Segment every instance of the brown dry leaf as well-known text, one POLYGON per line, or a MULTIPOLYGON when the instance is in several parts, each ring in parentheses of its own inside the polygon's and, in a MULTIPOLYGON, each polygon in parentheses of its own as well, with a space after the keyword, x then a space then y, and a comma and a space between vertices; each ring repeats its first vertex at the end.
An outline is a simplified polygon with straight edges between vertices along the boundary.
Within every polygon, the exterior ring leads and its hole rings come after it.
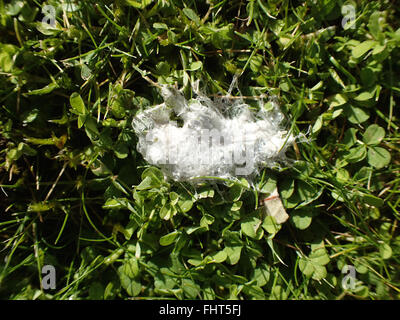
POLYGON ((288 220, 289 216, 286 211, 279 196, 278 190, 276 187, 273 192, 266 198, 262 201, 264 205, 266 213, 266 214, 271 216, 275 218, 275 219, 278 224, 282 224, 286 222, 288 220))

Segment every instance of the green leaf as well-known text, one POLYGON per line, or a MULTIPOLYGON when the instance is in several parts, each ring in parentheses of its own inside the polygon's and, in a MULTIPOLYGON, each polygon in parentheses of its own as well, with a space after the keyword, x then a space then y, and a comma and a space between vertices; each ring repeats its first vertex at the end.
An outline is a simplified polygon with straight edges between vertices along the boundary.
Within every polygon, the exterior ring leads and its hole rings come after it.
MULTIPOLYGON (((153 23, 153 28, 158 29, 168 30, 168 28, 167 24, 158 22, 154 22, 156 23, 153 23)), ((163 61, 162 63, 164 63, 163 61)))
POLYGON ((381 12, 377 11, 376 11, 372 13, 369 19, 368 28, 370 32, 374 37, 376 39, 378 39, 382 32, 382 28, 380 22, 381 12))
POLYGON ((328 264, 330 260, 330 259, 327 253, 326 252, 325 248, 321 248, 314 251, 313 250, 309 256, 309 260, 310 258, 314 264, 317 264, 322 266, 328 264))
POLYGON ((256 54, 250 59, 250 68, 254 73, 258 73, 260 71, 261 65, 262 67, 264 57, 262 55, 256 54))
POLYGON ((77 114, 80 115, 86 115, 87 113, 87 111, 84 103, 83 100, 79 94, 80 93, 74 92, 70 97, 70 103, 72 107, 77 114))
POLYGON ((315 280, 319 281, 327 277, 327 271, 325 266, 321 266, 321 265, 314 264, 314 271, 312 277, 315 280))
POLYGON ((142 174, 141 176, 143 180, 142 181, 136 188, 138 190, 144 190, 153 188, 157 188, 161 186, 164 180, 164 176, 162 172, 158 169, 154 167, 150 167, 146 169, 145 169, 142 174))
POLYGON ((363 68, 360 73, 361 83, 366 87, 370 87, 376 84, 377 78, 377 73, 374 69, 370 67, 365 67, 367 68, 363 68))
POLYGON ((333 198, 333 199, 337 200, 341 202, 345 202, 345 201, 341 193, 338 192, 338 190, 332 190, 331 195, 333 198))
POLYGON ((386 260, 392 257, 392 249, 388 244, 384 243, 383 245, 380 245, 379 250, 381 257, 386 260))
POLYGON ((226 260, 230 265, 234 265, 237 264, 240 258, 242 249, 242 246, 226 246, 224 249, 227 255, 227 259, 226 260))
POLYGON ((321 130, 323 123, 323 116, 321 115, 319 115, 312 128, 312 132, 313 134, 317 133, 321 130))
POLYGON ((278 224, 277 223, 274 217, 270 216, 266 216, 263 221, 262 226, 262 228, 270 234, 275 234, 280 230, 281 226, 278 224))
POLYGON ((373 124, 368 127, 363 136, 363 140, 366 144, 371 145, 376 145, 380 143, 383 139, 385 136, 385 132, 384 128, 380 127, 379 125, 373 124))
POLYGON ((160 184, 161 184, 162 181, 164 181, 164 175, 162 172, 162 171, 157 168, 153 167, 150 167, 146 169, 142 172, 141 178, 144 179, 147 177, 149 177, 154 181, 160 184))
POLYGON ((139 275, 139 266, 138 262, 136 258, 131 258, 128 260, 126 260, 122 266, 122 267, 121 271, 130 278, 134 278, 139 275))
POLYGON ((17 47, 13 45, 9 44, 4 44, 0 43, 0 71, 5 72, 9 72, 13 70, 14 66, 14 56, 18 51, 17 47))
POLYGON ((254 216, 252 216, 244 219, 241 224, 241 229, 244 234, 251 238, 255 239, 259 239, 262 237, 263 233, 261 228, 260 227, 262 223, 262 221, 258 218, 254 216))
POLYGON ((175 192, 170 192, 169 195, 171 201, 171 205, 175 206, 178 203, 179 199, 179 195, 175 192))
POLYGON ((112 171, 108 168, 106 164, 105 164, 101 161, 97 159, 92 165, 91 167, 91 171, 97 176, 106 175, 112 174, 112 171))
POLYGON ((193 280, 189 279, 182 279, 182 287, 185 294, 188 299, 194 299, 199 297, 200 293, 200 288, 193 280))
POLYGON ((129 149, 126 144, 122 142, 118 142, 114 147, 114 152, 118 159, 124 159, 128 157, 129 153, 129 149))
POLYGON ((159 240, 160 245, 163 246, 167 246, 173 243, 176 239, 180 233, 180 232, 176 230, 166 235, 162 236, 159 240))
POLYGON ((120 201, 116 199, 108 199, 102 207, 102 208, 107 209, 120 209, 125 207, 123 203, 120 201))
POLYGON ((226 251, 222 250, 223 251, 219 251, 209 256, 211 259, 211 261, 209 262, 216 263, 220 263, 224 262, 227 258, 227 254, 226 251))
POLYGON ((84 80, 89 80, 92 75, 92 71, 87 65, 83 63, 82 65, 81 63, 81 78, 84 80))
POLYGON ((36 156, 38 152, 27 144, 22 142, 18 144, 18 151, 20 151, 24 154, 28 156, 36 156))
POLYGON ((311 185, 311 184, 301 180, 300 179, 297 183, 297 190, 298 200, 301 201, 301 206, 305 206, 319 198, 321 196, 323 189, 321 188, 317 189, 314 185, 311 185))
POLYGON ((204 214, 201 219, 200 222, 200 226, 202 226, 202 227, 210 225, 214 223, 215 219, 212 215, 208 214, 204 214))
POLYGON ((348 100, 347 96, 343 94, 335 94, 335 95, 329 98, 328 101, 329 104, 331 108, 340 106, 346 104, 348 100))
POLYGON ((373 99, 375 95, 376 89, 371 91, 366 91, 362 92, 353 99, 360 102, 362 102, 367 101, 373 99))
POLYGON ((286 178, 280 183, 279 188, 279 192, 281 196, 282 199, 286 199, 290 198, 293 194, 295 189, 295 180, 291 178, 286 178))
POLYGON ((191 20, 197 24, 195 25, 200 25, 200 19, 199 17, 192 9, 188 8, 184 8, 182 11, 186 16, 187 17, 191 20))
POLYGON ((354 147, 349 150, 344 159, 350 163, 354 163, 362 161, 367 155, 367 149, 365 145, 361 145, 361 146, 354 147))
POLYGON ((243 187, 239 184, 234 184, 229 190, 230 200, 233 202, 238 201, 241 197, 244 191, 243 187))
POLYGON ((271 295, 269 298, 271 300, 287 300, 288 296, 287 289, 286 290, 280 285, 275 285, 272 290, 271 295))
POLYGON ((158 185, 154 185, 153 180, 152 181, 151 177, 147 177, 135 188, 138 190, 145 190, 150 189, 156 186, 158 185))
POLYGON ((192 258, 188 259, 188 261, 187 262, 192 265, 194 266, 198 266, 202 264, 203 263, 203 259, 200 257, 196 258, 192 258))
POLYGON ((254 270, 254 275, 253 279, 257 281, 255 283, 257 287, 262 287, 267 284, 270 278, 270 273, 269 266, 266 264, 262 264, 261 266, 255 269, 254 270))
POLYGON ((170 203, 166 203, 162 208, 160 211, 160 217, 165 220, 168 220, 176 214, 176 210, 170 203))
POLYGON ((187 234, 189 235, 196 232, 204 232, 208 230, 208 229, 209 228, 205 227, 199 225, 197 226, 193 226, 185 228, 186 235, 187 234))
POLYGON ((214 46, 219 49, 223 49, 228 47, 232 45, 231 44, 233 37, 233 24, 228 24, 221 28, 209 28, 209 30, 211 34, 211 41, 214 46))
POLYGON ((124 288, 129 295, 133 297, 139 295, 139 294, 141 291, 142 286, 141 285, 137 280, 131 278, 124 273, 123 273, 121 269, 123 268, 122 266, 117 270, 119 271, 119 275, 122 287, 124 288))
POLYGON ((367 204, 375 207, 378 208, 384 205, 384 200, 378 197, 374 196, 370 194, 362 194, 362 198, 363 202, 367 203, 367 204))
POLYGON ((309 256, 310 257, 304 257, 300 258, 299 263, 299 267, 302 273, 307 277, 311 277, 315 280, 321 280, 327 276, 327 271, 324 266, 329 263, 330 259, 326 252, 324 247, 313 250, 309 256))
POLYGON ((11 3, 7 3, 7 4, 4 9, 5 9, 5 12, 7 15, 14 16, 20 13, 20 12, 24 6, 24 1, 11 1, 11 3))
POLYGON ((134 231, 138 228, 138 224, 133 220, 129 221, 125 228, 123 233, 126 239, 126 240, 130 240, 132 236, 134 231))
POLYGON ((336 176, 337 181, 344 184, 348 182, 350 178, 350 174, 349 174, 348 170, 347 170, 343 168, 339 168, 337 171, 336 176))
POLYGON ((229 246, 231 247, 236 246, 240 246, 242 245, 242 241, 240 237, 240 233, 238 231, 234 231, 224 230, 222 235, 224 239, 225 246, 229 246))
POLYGON ((291 213, 290 218, 295 227, 301 230, 303 230, 307 229, 310 225, 312 221, 313 214, 307 209, 302 209, 300 210, 295 210, 295 211, 291 213))
POLYGON ((12 148, 14 149, 10 149, 7 153, 7 159, 11 161, 16 161, 23 155, 22 151, 17 149, 18 148, 12 148))
POLYGON ((356 143, 357 139, 356 134, 358 130, 354 128, 349 128, 345 133, 344 135, 343 142, 346 146, 350 148, 351 147, 356 143))
POLYGON ((50 210, 54 208, 54 203, 45 201, 41 201, 41 202, 34 203, 30 203, 28 207, 28 211, 40 212, 44 212, 50 210))
POLYGON ((234 202, 230 208, 230 210, 236 212, 234 211, 239 211, 242 206, 243 202, 241 201, 238 201, 234 202))
POLYGON ((300 180, 298 181, 297 182, 297 191, 299 196, 299 200, 303 202, 306 201, 308 202, 309 201, 314 197, 317 192, 317 190, 310 184, 304 181, 300 180))
POLYGON ((190 66, 190 69, 187 70, 193 71, 201 69, 203 67, 203 63, 200 61, 194 61, 196 62, 192 62, 190 66))
POLYGON ((209 186, 206 187, 201 187, 197 193, 195 194, 195 198, 198 199, 213 198, 215 193, 213 188, 209 186))
POLYGON ((346 109, 345 107, 344 114, 347 116, 349 121, 354 124, 359 124, 364 122, 368 120, 370 116, 369 117, 369 113, 364 109, 359 107, 352 106, 348 106, 346 109))
POLYGON ((259 188, 259 192, 266 194, 270 194, 276 189, 277 185, 277 180, 276 176, 272 175, 269 175, 265 181, 260 182, 258 188, 259 188))
POLYGON ((311 261, 306 258, 301 258, 299 261, 299 268, 302 273, 307 277, 311 277, 314 272, 315 269, 311 261))
POLYGON ((34 121, 38 118, 39 113, 39 109, 35 108, 30 110, 29 110, 25 112, 21 115, 21 121, 25 124, 30 123, 34 121))
POLYGON ((239 183, 243 188, 248 189, 250 188, 250 185, 247 179, 242 177, 242 178, 239 179, 239 183))
POLYGON ((79 115, 78 118, 78 128, 84 127, 82 126, 85 124, 86 118, 89 116, 85 115, 79 115))
POLYGON ((261 300, 265 300, 265 294, 263 290, 260 287, 251 285, 253 286, 246 286, 243 288, 243 292, 248 295, 252 297, 252 299, 261 300))
POLYGON ((36 29, 41 33, 44 35, 49 36, 55 36, 59 33, 62 32, 62 29, 60 25, 56 20, 54 26, 53 24, 38 22, 36 24, 36 29))
POLYGON ((185 199, 185 198, 178 201, 178 206, 181 211, 181 212, 185 213, 189 211, 193 206, 193 200, 192 200, 188 198, 185 199))
POLYGON ((352 56, 357 59, 361 57, 374 47, 377 43, 376 41, 370 40, 366 40, 353 48, 352 52, 352 56))
POLYGON ((385 149, 381 147, 372 146, 374 147, 368 147, 368 162, 369 164, 377 169, 380 169, 385 167, 389 165, 391 161, 391 154, 385 149))
POLYGON ((59 87, 57 83, 52 82, 46 86, 40 89, 32 90, 27 93, 27 95, 43 95, 51 93, 53 91, 59 87))
POLYGON ((152 0, 124 0, 127 4, 133 6, 135 8, 140 9, 144 9, 150 4, 154 1, 152 0))
POLYGON ((91 284, 89 288, 89 295, 90 299, 95 300, 103 300, 105 291, 105 289, 102 283, 96 281, 91 284))
POLYGON ((85 123, 84 122, 85 127, 85 131, 88 137, 93 141, 98 139, 100 134, 97 127, 97 124, 96 119, 90 116, 86 116, 85 123))

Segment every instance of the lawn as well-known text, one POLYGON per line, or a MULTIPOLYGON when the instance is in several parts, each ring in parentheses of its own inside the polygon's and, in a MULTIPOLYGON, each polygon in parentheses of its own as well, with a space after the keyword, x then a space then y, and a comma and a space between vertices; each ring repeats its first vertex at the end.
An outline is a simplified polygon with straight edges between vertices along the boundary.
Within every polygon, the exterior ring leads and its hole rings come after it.
POLYGON ((0 1, 0 299, 288 299, 295 300, 340 299, 395 300, 400 298, 400 144, 398 104, 400 100, 400 6, 396 1, 288 0, 94 0, 82 1, 58 0, 0 1), (138 138, 131 121, 146 109, 163 102, 160 88, 165 85, 181 90, 186 99, 193 99, 196 80, 204 94, 213 99, 242 100, 256 111, 276 101, 285 117, 283 125, 297 140, 286 150, 286 159, 272 166, 261 168, 255 176, 227 179, 212 177, 198 182, 173 180, 156 166, 149 164, 137 150, 138 138), (267 214, 260 200, 269 197, 276 187, 289 218, 283 225, 267 214), (237 88, 230 94, 229 87, 236 76, 237 88))

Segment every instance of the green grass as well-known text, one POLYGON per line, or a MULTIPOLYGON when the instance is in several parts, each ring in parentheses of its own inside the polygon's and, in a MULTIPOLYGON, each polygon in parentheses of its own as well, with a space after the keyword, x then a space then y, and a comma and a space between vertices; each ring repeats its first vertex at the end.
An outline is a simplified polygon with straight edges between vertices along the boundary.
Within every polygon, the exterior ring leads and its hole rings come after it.
POLYGON ((374 299, 398 299, 400 295, 400 238, 398 224, 400 217, 400 139, 397 107, 400 91, 400 6, 394 1, 361 1, 218 0, 200 1, 184 0, 10 1, 0 0, 0 299, 374 299), (191 84, 198 79, 209 96, 226 94, 234 74, 240 74, 239 87, 247 102, 257 106, 253 97, 275 95, 293 133, 308 136, 286 152, 290 161, 279 168, 265 169, 254 179, 254 189, 244 179, 233 182, 216 180, 198 187, 166 180, 157 168, 149 166, 136 150, 136 138, 130 123, 136 113, 162 101, 157 83, 179 86, 188 98, 192 95, 191 84), (276 187, 291 219, 280 227, 263 215, 258 201, 276 187), (41 287, 42 267, 49 264, 56 268, 56 290, 46 290, 41 287), (341 9, 347 3, 355 8, 355 24, 342 26, 342 19, 350 17, 341 9), (345 265, 355 266, 356 273, 354 287, 342 287, 351 280, 342 272, 345 265), (56 8, 56 25, 50 27, 49 11, 41 11, 46 4, 56 8))

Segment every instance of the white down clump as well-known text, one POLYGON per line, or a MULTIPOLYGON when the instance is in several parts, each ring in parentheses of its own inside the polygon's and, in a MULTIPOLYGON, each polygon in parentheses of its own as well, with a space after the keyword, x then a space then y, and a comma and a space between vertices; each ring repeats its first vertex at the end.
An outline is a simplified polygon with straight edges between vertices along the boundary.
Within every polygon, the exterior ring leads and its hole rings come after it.
POLYGON ((281 128, 283 116, 275 102, 269 101, 270 110, 265 109, 261 98, 259 112, 255 113, 250 106, 240 99, 210 99, 196 90, 197 97, 187 101, 178 90, 166 86, 162 86, 161 92, 165 102, 137 114, 132 123, 139 140, 137 149, 149 163, 160 167, 166 175, 178 181, 189 180, 196 178, 218 177, 230 179, 239 176, 249 176, 258 172, 259 168, 276 165, 277 161, 283 158, 287 147, 293 143, 294 137, 281 128))

